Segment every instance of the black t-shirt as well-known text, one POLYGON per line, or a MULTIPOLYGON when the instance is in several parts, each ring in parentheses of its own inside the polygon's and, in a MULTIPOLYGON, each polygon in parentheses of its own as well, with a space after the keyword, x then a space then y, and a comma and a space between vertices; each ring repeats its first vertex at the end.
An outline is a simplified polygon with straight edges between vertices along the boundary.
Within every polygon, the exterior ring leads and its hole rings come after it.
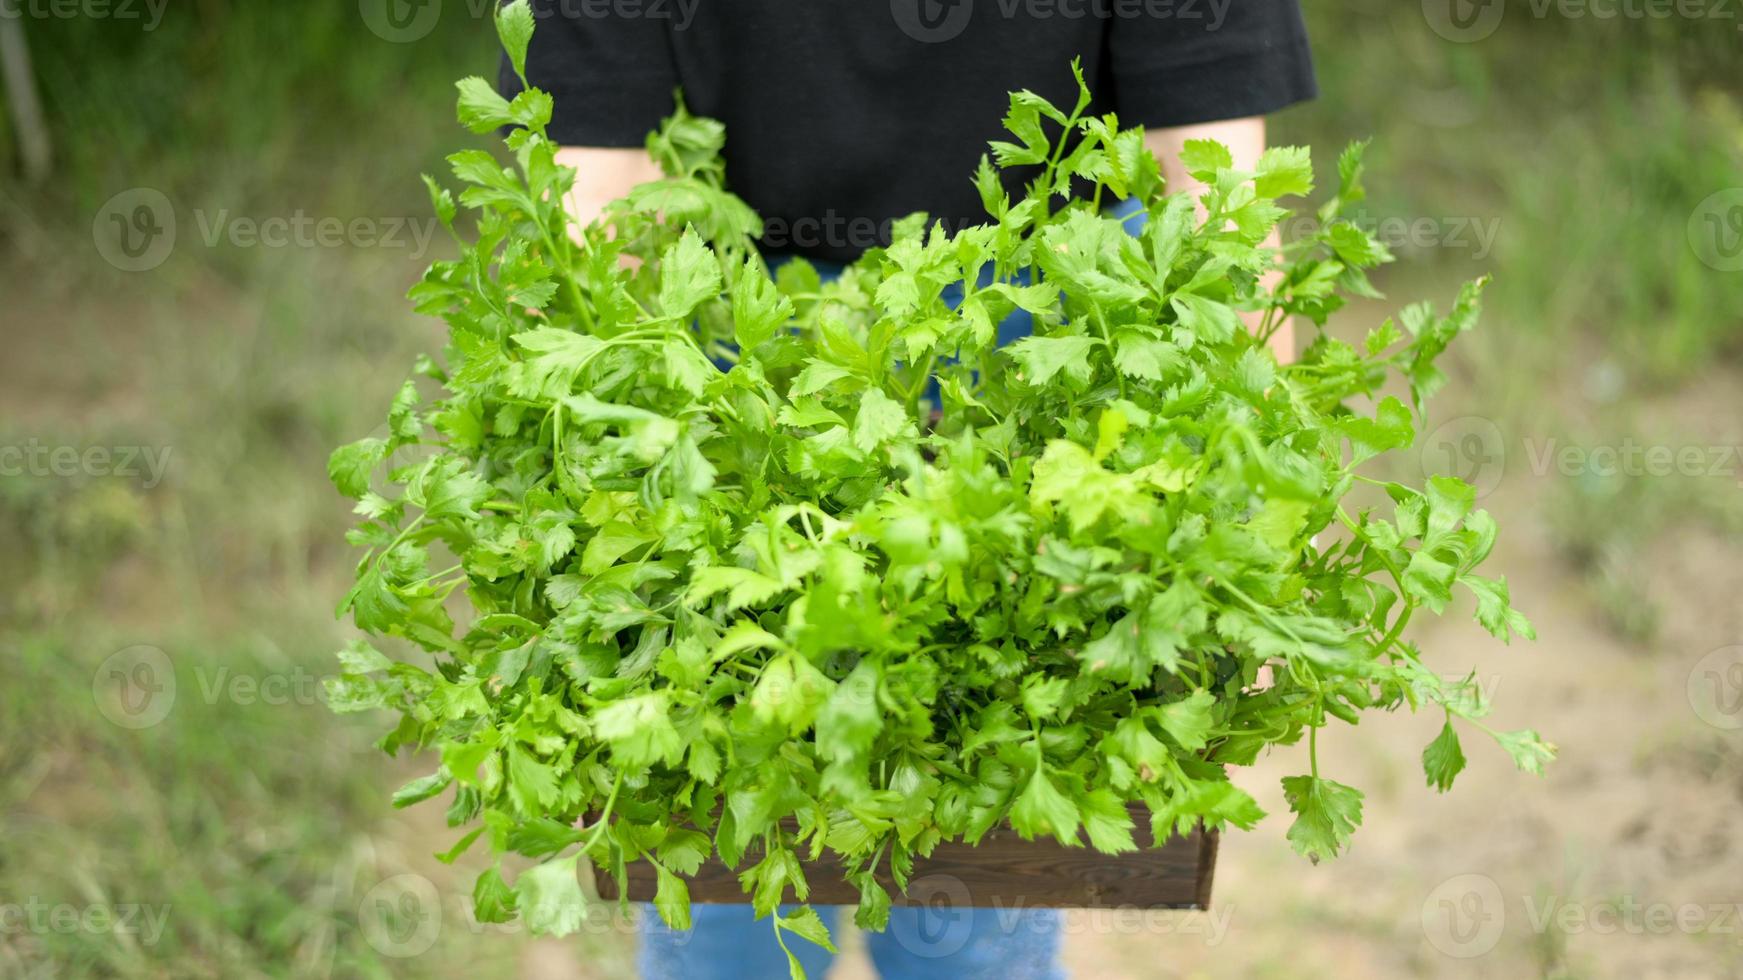
MULTIPOLYGON (((680 86, 692 111, 725 122, 728 185, 767 220, 766 250, 848 261, 882 240, 890 220, 921 210, 956 227, 985 218, 970 176, 989 140, 1000 138, 1010 90, 1029 88, 1068 110, 1077 98, 1069 62, 1079 56, 1097 101, 1092 112, 1117 111, 1122 125, 1175 126, 1265 114, 1314 95, 1316 82, 1296 0, 533 0, 538 21, 526 66, 530 81, 555 97, 551 136, 565 146, 636 147, 673 107, 672 91, 680 86)), ((519 85, 505 66, 504 87, 519 85)))

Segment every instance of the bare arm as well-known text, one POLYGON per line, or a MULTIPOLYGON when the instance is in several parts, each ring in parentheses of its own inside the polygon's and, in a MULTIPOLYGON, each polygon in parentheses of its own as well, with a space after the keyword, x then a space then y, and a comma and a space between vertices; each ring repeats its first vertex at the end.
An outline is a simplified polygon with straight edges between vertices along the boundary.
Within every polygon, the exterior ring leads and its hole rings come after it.
MULTIPOLYGON (((1173 192, 1186 191, 1196 196, 1206 188, 1187 173, 1179 160, 1187 140, 1210 139, 1229 147, 1236 168, 1252 170, 1266 147, 1266 128, 1263 116, 1241 119, 1154 130, 1146 134, 1146 145, 1159 159, 1168 191, 1173 192)), ((1291 324, 1286 320, 1272 336, 1268 345, 1280 363, 1286 363, 1294 359, 1294 338, 1291 324)), ((1266 244, 1274 247, 1281 241, 1275 230, 1266 244)), ((1249 317, 1249 327, 1257 327, 1259 317, 1249 317)), ((1268 285, 1276 280, 1273 275, 1265 280, 1268 285)))
POLYGON ((607 204, 624 196, 636 185, 661 178, 661 171, 643 148, 570 147, 560 147, 555 157, 557 164, 576 168, 578 176, 566 203, 570 215, 576 219, 578 228, 584 228, 596 218, 607 204))

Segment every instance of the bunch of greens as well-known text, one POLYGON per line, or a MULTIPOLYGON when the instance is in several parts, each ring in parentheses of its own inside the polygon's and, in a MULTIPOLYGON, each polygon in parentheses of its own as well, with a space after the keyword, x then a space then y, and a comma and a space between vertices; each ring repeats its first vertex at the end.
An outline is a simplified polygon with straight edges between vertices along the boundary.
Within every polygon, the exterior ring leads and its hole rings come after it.
MULTIPOLYGON (((828 285, 802 260, 771 274, 756 250, 757 216, 722 188, 722 127, 679 111, 647 145, 666 173, 579 230, 561 207, 575 173, 554 163, 548 95, 530 88, 509 102, 475 77, 460 83, 459 118, 479 133, 510 126, 514 170, 475 150, 450 157, 459 197, 429 182, 439 217, 453 231, 459 205, 476 212, 476 232, 411 291, 418 308, 448 322, 450 345, 395 397, 385 435, 339 448, 329 470, 362 519, 349 538, 365 552, 343 606, 363 631, 400 637, 436 655, 430 671, 354 644, 331 694, 340 709, 400 712, 383 748, 434 747, 441 766, 394 796, 402 806, 454 789, 449 822, 472 828, 446 859, 475 843, 541 860, 511 885, 495 867, 475 884, 480 919, 524 917, 535 932, 573 931, 582 916, 579 858, 619 878, 634 860, 657 868, 660 913, 676 927, 689 921, 685 878, 713 853, 738 869, 758 911, 808 896, 802 861, 834 851, 861 890, 860 925, 882 928, 891 902, 873 871, 902 883, 919 855, 1001 824, 1114 854, 1134 848, 1127 801, 1146 803, 1158 841, 1195 825, 1253 827, 1263 813, 1225 771, 1308 735, 1308 773, 1284 779, 1294 848, 1314 860, 1337 853, 1361 819, 1361 792, 1319 774, 1313 734, 1370 709, 1438 705, 1449 722, 1422 756, 1429 783, 1444 790, 1465 764, 1454 716, 1495 737, 1523 769, 1536 772, 1553 751, 1533 733, 1489 730, 1480 691, 1430 670, 1402 631, 1419 608, 1440 614, 1462 586, 1493 635, 1531 634, 1502 580, 1476 575, 1497 528, 1459 480, 1382 484, 1390 508, 1345 509, 1360 464, 1413 443, 1413 409, 1377 390, 1401 378, 1416 406, 1443 381, 1433 361, 1477 317, 1478 283, 1444 317, 1418 304, 1353 346, 1320 332, 1299 362, 1280 367, 1263 342, 1289 316, 1322 325, 1348 294, 1375 296, 1364 272, 1390 256, 1341 212, 1362 198, 1360 147, 1344 153, 1319 234, 1280 253, 1261 244, 1313 181, 1307 150, 1279 147, 1242 173, 1219 144, 1191 143, 1184 160, 1207 193, 1167 195, 1140 132, 1085 113, 1088 91, 1066 112, 1025 91, 1011 96, 1009 132, 974 176, 990 220, 951 235, 916 215, 828 285), (1034 336, 1000 349, 994 326, 1019 307, 1035 315, 1034 336), (1140 201, 1149 222, 1135 235, 1099 206, 1114 198, 1140 201), (998 173, 1011 166, 1036 174, 1019 201, 1008 198, 998 173), (469 601, 469 622, 451 619, 455 589, 469 601)), ((510 4, 497 24, 518 70, 533 26, 525 3, 510 4)), ((801 910, 775 927, 827 944, 817 917, 801 910)))

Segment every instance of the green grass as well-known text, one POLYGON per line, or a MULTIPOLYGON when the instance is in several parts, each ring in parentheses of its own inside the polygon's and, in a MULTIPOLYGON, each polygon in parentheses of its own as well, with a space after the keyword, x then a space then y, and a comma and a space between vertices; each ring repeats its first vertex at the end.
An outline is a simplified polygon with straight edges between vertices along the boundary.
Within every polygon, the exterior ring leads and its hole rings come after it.
MULTIPOLYGON (((1710 194, 1743 185, 1743 78, 1735 70, 1736 22, 1535 17, 1530 4, 1508 4, 1508 15, 1491 36, 1467 45, 1446 41, 1430 30, 1419 5, 1366 0, 1352 4, 1308 5, 1324 92, 1320 101, 1283 118, 1279 136, 1327 143, 1370 136, 1376 140, 1372 209, 1377 216, 1497 222, 1496 252, 1478 265, 1467 248, 1437 247, 1404 257, 1412 264, 1467 273, 1477 266, 1495 274, 1488 344, 1505 344, 1507 353, 1484 367, 1510 364, 1521 379, 1569 355, 1604 351, 1625 365, 1634 384, 1673 384, 1705 368, 1713 357, 1743 353, 1743 293, 1736 276, 1701 264, 1689 242, 1689 221, 1710 194)), ((1514 379, 1490 376, 1499 391, 1514 379)))

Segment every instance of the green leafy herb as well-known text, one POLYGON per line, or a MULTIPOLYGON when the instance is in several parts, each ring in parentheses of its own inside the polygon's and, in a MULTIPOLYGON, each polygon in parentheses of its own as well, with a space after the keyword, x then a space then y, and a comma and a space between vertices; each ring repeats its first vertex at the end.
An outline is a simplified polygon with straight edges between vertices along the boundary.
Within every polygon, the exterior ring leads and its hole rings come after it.
MULTIPOLYGON (((1494 733, 1476 685, 1436 674, 1402 632, 1418 609, 1440 614, 1463 589, 1490 633, 1531 636, 1502 579, 1477 576, 1497 529, 1459 480, 1377 484, 1389 505, 1351 510, 1344 502, 1369 460, 1412 445, 1417 419, 1381 385, 1402 381, 1418 411, 1442 379, 1433 362, 1476 319, 1481 283, 1470 285, 1445 317, 1417 304, 1356 347, 1321 331, 1298 363, 1276 364, 1264 342, 1291 316, 1321 326, 1352 295, 1374 295, 1365 275, 1386 251, 1338 213, 1363 197, 1359 146, 1344 154, 1322 233, 1280 253, 1263 245, 1290 197, 1313 188, 1307 150, 1275 148, 1248 174, 1216 143, 1189 143, 1185 163, 1211 187, 1197 202, 1166 193, 1138 132, 1085 114, 1087 89, 1070 112, 1023 92, 1011 97, 1010 132, 976 174, 990 221, 951 233, 917 215, 828 285, 800 260, 771 275, 755 248, 756 217, 722 187, 722 127, 679 110, 647 144, 667 176, 634 191, 591 227, 577 230, 560 205, 576 175, 555 163, 547 97, 532 91, 506 104, 481 82, 461 84, 460 118, 476 128, 508 127, 514 170, 475 150, 451 158, 458 196, 429 183, 460 257, 435 263, 410 298, 451 328, 442 364, 395 397, 387 435, 339 448, 328 467, 337 488, 357 501, 358 581, 340 605, 364 631, 403 639, 435 655, 429 671, 354 644, 333 687, 335 708, 401 713, 383 748, 435 748, 442 767, 395 794, 400 806, 453 790, 450 822, 483 829, 491 850, 542 860, 509 886, 493 867, 476 885, 481 920, 523 915, 533 931, 563 933, 581 923, 580 857, 611 875, 640 860, 657 867, 659 913, 675 927, 688 923, 687 877, 713 852, 737 867, 759 913, 810 894, 802 860, 832 850, 863 894, 857 921, 881 929, 891 904, 875 873, 897 877, 943 840, 973 840, 998 823, 1114 854, 1134 847, 1125 803, 1146 803, 1159 838, 1195 825, 1252 827, 1264 814, 1227 772, 1308 734, 1308 774, 1285 778, 1295 848, 1314 860, 1338 854, 1361 819, 1361 793, 1318 774, 1317 730, 1368 711, 1429 703, 1495 737, 1523 770, 1538 772, 1554 751, 1533 732, 1494 733), (1150 220, 1137 236, 1097 207, 1104 191, 1137 199, 1150 220), (1035 336, 999 349, 993 325, 1017 307, 1035 313, 1035 336), (1013 203, 996 166, 1033 164, 1037 174, 1013 203), (459 589, 471 615, 451 619, 459 589)), ((1428 781, 1445 790, 1466 763, 1450 722, 1423 755, 1428 781)), ((532 26, 524 1, 499 13, 500 33, 518 70, 532 26)), ((821 919, 801 910, 774 928, 827 946, 821 919)))

